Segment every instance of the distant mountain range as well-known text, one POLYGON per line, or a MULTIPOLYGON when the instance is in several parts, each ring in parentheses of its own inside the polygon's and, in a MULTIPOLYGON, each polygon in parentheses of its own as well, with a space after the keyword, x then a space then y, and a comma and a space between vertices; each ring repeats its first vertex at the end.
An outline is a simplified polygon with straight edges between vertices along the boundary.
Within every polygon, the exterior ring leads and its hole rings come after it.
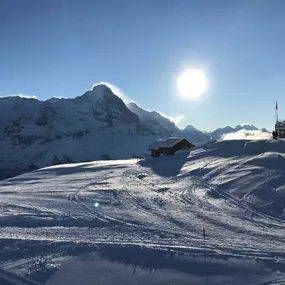
POLYGON ((142 108, 135 103, 132 102, 126 105, 130 110, 138 116, 142 123, 143 123, 157 135, 165 137, 166 136, 181 136, 185 137, 194 143, 202 143, 211 140, 215 140, 219 139, 224 135, 230 133, 237 132, 241 130, 249 130, 247 131, 255 130, 259 129, 253 125, 248 124, 238 125, 234 128, 229 126, 223 128, 219 128, 211 132, 203 132, 197 129, 191 125, 187 125, 184 129, 180 129, 172 122, 155 111, 147 111, 142 108))
POLYGON ((209 132, 210 139, 215 140, 222 138, 220 137, 222 136, 229 133, 237 132, 242 130, 246 130, 250 131, 254 130, 258 130, 258 128, 253 125, 247 124, 243 124, 245 125, 237 125, 237 126, 233 128, 229 126, 227 126, 223 128, 219 128, 210 133, 209 132))
POLYGON ((234 128, 229 127, 218 129, 213 132, 207 133, 201 132, 190 125, 183 129, 179 129, 173 122, 154 111, 150 112, 143 109, 133 102, 126 104, 104 84, 100 84, 87 91, 81 96, 71 99, 64 99, 52 98, 46 101, 17 97, 8 97, 0 98, 0 180, 26 171, 61 163, 89 161, 101 159, 115 159, 142 156, 146 151, 148 145, 156 139, 171 136, 184 136, 192 142, 198 144, 219 138, 224 134, 237 131, 243 129, 256 130, 256 127, 249 125, 238 126, 234 128))

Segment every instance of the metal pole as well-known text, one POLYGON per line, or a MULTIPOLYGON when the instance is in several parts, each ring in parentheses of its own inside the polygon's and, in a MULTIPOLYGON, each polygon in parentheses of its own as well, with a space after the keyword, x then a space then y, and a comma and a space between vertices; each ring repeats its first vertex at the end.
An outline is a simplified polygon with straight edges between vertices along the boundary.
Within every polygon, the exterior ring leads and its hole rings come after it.
POLYGON ((206 242, 204 238, 204 261, 205 275, 205 285, 208 285, 208 274, 207 269, 208 271, 207 267, 206 258, 206 252, 205 250, 206 246, 205 242, 206 242))
POLYGON ((275 129, 274 127, 276 135, 274 138, 275 140, 277 137, 277 129, 278 115, 278 103, 276 100, 275 113, 275 129))
POLYGON ((276 123, 278 120, 278 102, 276 102, 276 123))
POLYGON ((275 124, 276 126, 277 118, 277 101, 275 104, 275 124))

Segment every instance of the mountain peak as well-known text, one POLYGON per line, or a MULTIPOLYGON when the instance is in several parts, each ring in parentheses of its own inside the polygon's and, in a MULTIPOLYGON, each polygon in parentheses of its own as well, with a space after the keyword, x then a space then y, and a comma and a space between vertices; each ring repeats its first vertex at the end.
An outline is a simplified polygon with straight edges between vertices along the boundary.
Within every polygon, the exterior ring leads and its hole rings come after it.
POLYGON ((111 92, 113 93, 109 87, 107 85, 100 83, 101 84, 97 84, 92 87, 92 91, 99 92, 111 92))
POLYGON ((126 105, 131 106, 135 106, 139 107, 135 101, 131 101, 126 105))
POLYGON ((183 129, 186 131, 199 131, 192 125, 188 125, 183 129))
POLYGON ((136 103, 133 101, 131 101, 131 102, 127 104, 128 109, 132 111, 132 112, 136 114, 142 119, 146 118, 144 117, 148 117, 150 116, 150 112, 147 111, 142 108, 136 103))
POLYGON ((82 96, 79 96, 79 97, 88 99, 86 100, 97 101, 101 101, 107 96, 111 97, 112 96, 117 97, 107 85, 103 84, 96 84, 98 85, 94 85, 91 90, 87 90, 82 96))
POLYGON ((128 103, 127 106, 132 112, 136 114, 143 123, 151 129, 153 129, 156 134, 165 137, 176 134, 179 130, 175 125, 175 124, 165 117, 158 112, 154 111, 149 111, 145 110, 132 101, 132 102, 128 103))
POLYGON ((134 108, 142 110, 144 110, 139 106, 138 105, 136 102, 132 101, 128 103, 127 106, 129 109, 134 108))
POLYGON ((243 130, 258 130, 258 128, 253 125, 249 124, 240 124, 236 126, 235 129, 236 131, 243 130))

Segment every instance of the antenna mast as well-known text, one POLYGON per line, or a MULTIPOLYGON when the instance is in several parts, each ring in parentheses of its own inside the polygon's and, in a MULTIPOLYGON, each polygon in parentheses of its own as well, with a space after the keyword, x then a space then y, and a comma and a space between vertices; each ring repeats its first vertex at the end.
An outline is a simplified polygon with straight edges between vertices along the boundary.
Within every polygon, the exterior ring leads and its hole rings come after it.
POLYGON ((276 123, 278 120, 278 102, 276 102, 276 113, 275 118, 276 116, 276 123))

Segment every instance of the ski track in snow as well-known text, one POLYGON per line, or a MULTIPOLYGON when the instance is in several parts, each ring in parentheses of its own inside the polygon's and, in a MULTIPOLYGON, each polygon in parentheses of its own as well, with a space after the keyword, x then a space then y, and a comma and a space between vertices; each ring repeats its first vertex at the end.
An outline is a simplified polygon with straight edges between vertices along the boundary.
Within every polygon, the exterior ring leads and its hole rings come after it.
MULTIPOLYGON (((1 239, 19 242, 20 238, 24 241, 102 245, 130 245, 165 248, 176 251, 187 249, 188 253, 199 250, 200 254, 223 255, 259 259, 268 259, 285 263, 284 243, 285 239, 285 226, 283 216, 260 210, 255 201, 260 192, 276 185, 280 173, 276 170, 258 165, 260 159, 264 159, 264 153, 226 157, 212 151, 207 147, 207 151, 201 148, 189 153, 183 152, 171 157, 163 157, 144 161, 135 160, 107 161, 55 166, 39 170, 0 182, 0 198, 1 239), (250 185, 248 179, 263 180, 263 188, 256 184, 250 189, 241 189, 240 184, 250 185), (206 243, 202 239, 202 224, 206 224, 206 243), (258 177, 247 173, 252 170, 257 172, 258 177), (250 165, 254 158, 258 163, 250 165), (175 168, 180 170, 170 173, 175 168), (96 202, 99 206, 95 207, 96 202)), ((260 284, 278 284, 285 280, 282 276, 260 284)), ((6 268, 14 267, 6 264, 6 268)))

